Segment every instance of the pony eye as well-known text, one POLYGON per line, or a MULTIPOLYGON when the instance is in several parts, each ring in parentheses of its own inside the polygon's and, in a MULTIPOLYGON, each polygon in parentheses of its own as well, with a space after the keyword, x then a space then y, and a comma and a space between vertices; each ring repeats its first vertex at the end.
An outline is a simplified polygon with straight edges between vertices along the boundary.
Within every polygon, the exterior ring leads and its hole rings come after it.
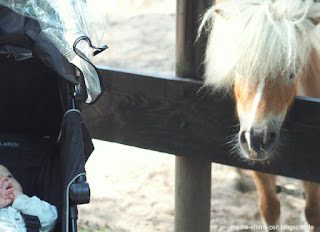
POLYGON ((293 80, 295 78, 296 74, 292 73, 291 73, 289 77, 290 80, 293 80))

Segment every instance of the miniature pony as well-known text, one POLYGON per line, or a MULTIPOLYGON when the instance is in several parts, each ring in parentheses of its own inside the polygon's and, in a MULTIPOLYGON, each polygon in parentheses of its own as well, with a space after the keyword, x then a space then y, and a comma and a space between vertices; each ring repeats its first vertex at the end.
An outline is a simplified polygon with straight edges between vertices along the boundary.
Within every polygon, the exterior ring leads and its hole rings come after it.
MULTIPOLYGON (((264 162, 272 159, 277 150, 280 139, 280 130, 288 110, 297 95, 311 97, 320 98, 320 32, 317 26, 320 19, 320 4, 310 0, 229 0, 215 5, 205 13, 199 31, 205 30, 209 33, 205 59, 205 84, 212 87, 214 91, 233 94, 236 104, 237 115, 240 122, 240 129, 237 137, 236 148, 242 157, 255 162, 264 162)), ((266 225, 271 226, 280 224, 280 204, 276 191, 276 176, 253 171, 253 178, 259 194, 259 205, 260 213, 266 225)), ((306 197, 305 216, 308 223, 315 227, 314 231, 320 231, 320 184, 303 181, 306 197)))

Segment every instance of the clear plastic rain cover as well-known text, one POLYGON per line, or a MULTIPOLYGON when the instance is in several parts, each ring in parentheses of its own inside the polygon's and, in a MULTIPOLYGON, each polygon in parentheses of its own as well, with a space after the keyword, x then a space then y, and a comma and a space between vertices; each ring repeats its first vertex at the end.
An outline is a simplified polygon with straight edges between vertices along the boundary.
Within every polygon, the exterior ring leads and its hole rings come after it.
POLYGON ((87 4, 86 0, 0 0, 0 4, 9 8, 22 15, 36 19, 39 23, 43 31, 52 42, 67 59, 81 70, 84 76, 88 93, 87 103, 93 102, 101 92, 101 88, 98 74, 91 62, 94 50, 103 47, 101 43, 103 38, 106 26, 105 23, 104 15, 97 13, 93 5, 87 4), (90 40, 78 40, 82 37, 90 38, 90 40), (72 48, 77 40, 76 46, 75 49, 72 48))

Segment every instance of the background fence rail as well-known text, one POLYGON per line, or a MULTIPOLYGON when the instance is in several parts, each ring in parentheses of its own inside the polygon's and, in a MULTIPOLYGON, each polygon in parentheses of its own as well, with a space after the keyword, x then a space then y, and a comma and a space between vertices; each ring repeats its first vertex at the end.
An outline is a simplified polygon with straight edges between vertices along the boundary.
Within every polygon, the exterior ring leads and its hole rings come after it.
POLYGON ((302 98, 297 98, 288 116, 284 131, 285 137, 278 156, 268 165, 257 164, 253 165, 243 162, 235 155, 230 154, 231 146, 226 144, 237 131, 233 101, 229 99, 222 99, 218 96, 209 94, 205 89, 199 91, 202 85, 199 81, 187 79, 156 76, 133 73, 110 68, 99 68, 106 90, 99 102, 92 106, 84 107, 83 112, 84 118, 94 138, 168 153, 181 156, 204 160, 248 169, 252 169, 280 175, 313 181, 320 182, 320 170, 317 166, 320 162, 319 148, 320 140, 320 99, 302 98))

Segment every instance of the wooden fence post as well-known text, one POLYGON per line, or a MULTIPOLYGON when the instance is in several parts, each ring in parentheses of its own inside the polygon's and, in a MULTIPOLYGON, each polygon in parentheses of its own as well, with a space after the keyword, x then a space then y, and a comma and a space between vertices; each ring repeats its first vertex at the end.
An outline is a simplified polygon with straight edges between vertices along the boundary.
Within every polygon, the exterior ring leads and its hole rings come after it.
POLYGON ((210 232, 210 202, 211 190, 210 192, 211 184, 211 163, 183 157, 176 157, 176 169, 175 192, 175 232, 210 232))
MULTIPOLYGON (((176 157, 175 194, 175 232, 210 232, 210 209, 211 187, 211 164, 210 162, 182 157, 176 157)), ((204 10, 212 3, 212 0, 177 0, 176 33, 176 76, 197 79, 201 76, 201 64, 204 52, 204 43, 195 43, 199 19, 204 10)))

